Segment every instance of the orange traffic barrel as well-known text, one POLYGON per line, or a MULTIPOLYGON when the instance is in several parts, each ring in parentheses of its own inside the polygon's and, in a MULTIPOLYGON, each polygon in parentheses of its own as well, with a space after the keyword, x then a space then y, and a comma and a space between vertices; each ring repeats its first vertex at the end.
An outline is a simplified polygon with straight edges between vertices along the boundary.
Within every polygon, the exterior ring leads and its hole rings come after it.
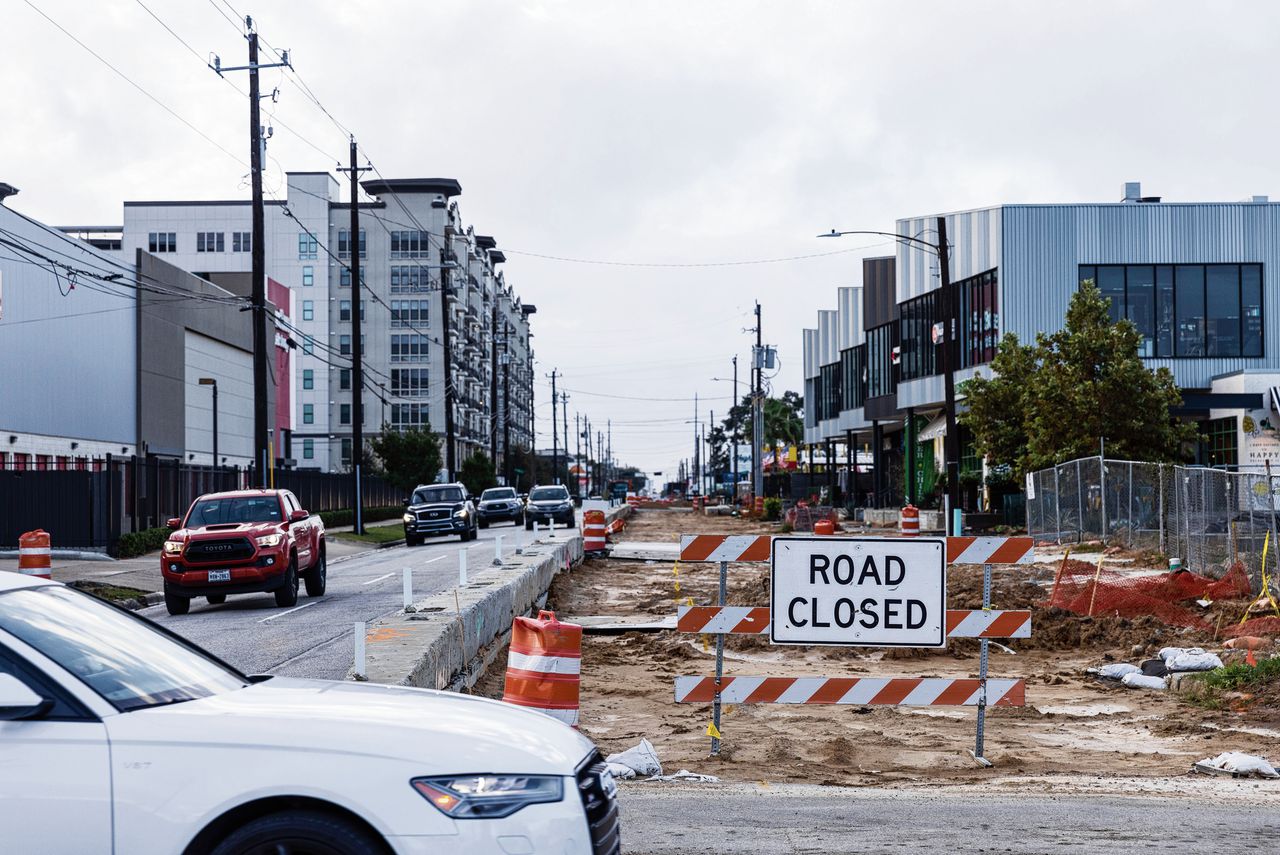
POLYGON ((816 535, 834 535, 835 531, 835 525, 833 521, 829 519, 818 519, 813 526, 813 533, 816 535))
POLYGON ((584 542, 584 552, 589 554, 606 552, 606 518, 604 512, 599 510, 588 510, 583 513, 582 520, 582 527, 584 542))
POLYGON ((51 539, 49 534, 42 530, 39 529, 19 535, 19 548, 18 571, 23 574, 46 579, 51 579, 51 539))
POLYGON ((582 626, 559 622, 552 611, 539 611, 537 619, 518 616, 514 619, 506 673, 503 701, 542 712, 568 725, 576 727, 579 721, 582 626))
POLYGON ((919 536, 919 510, 913 505, 909 504, 902 508, 900 516, 900 533, 904 536, 919 536))

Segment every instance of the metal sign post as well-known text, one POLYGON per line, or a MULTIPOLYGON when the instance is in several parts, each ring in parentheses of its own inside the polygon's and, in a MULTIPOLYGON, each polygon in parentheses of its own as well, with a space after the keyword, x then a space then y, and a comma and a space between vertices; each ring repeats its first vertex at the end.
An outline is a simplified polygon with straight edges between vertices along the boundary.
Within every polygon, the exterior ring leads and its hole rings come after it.
MULTIPOLYGON (((984 757, 984 740, 985 718, 987 703, 987 680, 988 674, 989 640, 983 636, 980 640, 980 658, 979 677, 980 685, 977 711, 976 740, 975 748, 971 753, 974 759, 983 766, 989 767, 993 764, 984 757)), ((983 568, 983 611, 989 613, 991 606, 992 564, 986 563, 983 568)))
MULTIPOLYGON (((716 633, 716 662, 715 667, 716 689, 713 701, 713 716, 711 740, 711 756, 719 756, 721 747, 721 740, 720 731, 722 712, 721 686, 723 674, 724 633, 716 633)), ((727 562, 721 561, 719 565, 719 581, 718 604, 721 608, 726 605, 727 589, 727 562)))

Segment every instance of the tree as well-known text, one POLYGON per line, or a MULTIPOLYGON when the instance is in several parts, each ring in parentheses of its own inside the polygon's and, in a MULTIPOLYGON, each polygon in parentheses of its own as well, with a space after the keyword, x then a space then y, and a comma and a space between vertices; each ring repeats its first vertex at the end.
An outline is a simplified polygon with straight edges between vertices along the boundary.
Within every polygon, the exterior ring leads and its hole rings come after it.
POLYGON ((471 494, 480 495, 484 490, 497 485, 496 471, 493 463, 483 451, 476 451, 462 462, 458 475, 459 479, 471 494))
POLYGON ((709 447, 708 460, 708 467, 716 485, 722 484, 724 473, 732 471, 732 461, 729 437, 722 425, 712 427, 707 436, 707 443, 709 447))
POLYGON ((1196 427, 1170 416, 1170 409, 1181 405, 1180 393, 1169 369, 1148 370, 1137 353, 1142 337, 1130 320, 1111 322, 1109 302, 1091 282, 1086 282, 1071 300, 1062 331, 1037 334, 1035 345, 1022 345, 1013 334, 1005 337, 991 366, 998 376, 972 379, 962 388, 970 408, 959 419, 974 432, 977 451, 998 463, 1009 463, 1020 475, 1073 458, 1095 454, 1104 437, 1109 456, 1130 460, 1173 461, 1183 458, 1184 445, 1197 439, 1196 427))
MULTIPOLYGON (((781 398, 766 398, 764 404, 764 441, 766 445, 800 445, 803 441, 803 396, 792 391, 786 391, 781 398)), ((736 431, 740 443, 750 445, 752 441, 751 397, 747 394, 740 403, 730 408, 728 416, 722 422, 723 431, 731 438, 736 431)))
POLYGON ((419 485, 432 483, 437 480, 441 466, 441 453, 439 437, 427 426, 400 431, 384 423, 381 433, 370 441, 370 447, 380 460, 386 477, 391 484, 408 492, 419 485))

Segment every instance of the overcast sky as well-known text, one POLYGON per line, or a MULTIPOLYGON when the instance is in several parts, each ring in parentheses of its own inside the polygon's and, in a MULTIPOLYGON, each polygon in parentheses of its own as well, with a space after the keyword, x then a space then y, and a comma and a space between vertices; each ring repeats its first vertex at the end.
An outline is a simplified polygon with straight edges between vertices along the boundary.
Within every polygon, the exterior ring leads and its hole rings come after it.
MULTIPOLYGON (((773 389, 801 389, 801 329, 835 303, 835 287, 859 283, 861 257, 891 252, 872 238, 814 239, 827 228, 892 230, 895 218, 1010 202, 1117 201, 1125 179, 1169 200, 1237 200, 1252 194, 1280 195, 1276 180, 1277 112, 1270 101, 1280 3, 1260 2, 773 2, 546 0, 542 2, 231 0, 273 46, 291 49, 296 71, 387 177, 449 176, 462 182, 462 215, 507 252, 506 277, 524 300, 539 306, 534 325, 539 375, 562 371, 570 408, 602 426, 612 417, 615 453, 622 461, 669 473, 692 449, 693 394, 721 415, 729 402, 730 360, 737 352, 745 390, 753 300, 763 304, 765 340, 778 346, 783 364, 773 389), (849 249, 847 253, 784 263, 686 268, 581 264, 524 254, 640 264, 698 264, 780 258, 849 249)), ((10 206, 51 224, 119 224, 124 199, 246 197, 245 168, 110 71, 20 0, 0 0, 5 34, 0 76, 6 83, 0 133, 0 178, 22 189, 10 206)), ((133 0, 30 0, 116 67, 236 157, 247 158, 245 101, 133 0)), ((325 154, 278 126, 270 145, 268 187, 281 187, 284 171, 326 170, 347 153, 345 136, 281 72, 269 72, 262 87, 282 89, 276 115, 325 154)), ((216 51, 226 64, 243 64, 246 44, 219 11, 223 0, 142 0, 202 57, 216 51)), ((549 431, 549 388, 539 385, 539 446, 549 431)))

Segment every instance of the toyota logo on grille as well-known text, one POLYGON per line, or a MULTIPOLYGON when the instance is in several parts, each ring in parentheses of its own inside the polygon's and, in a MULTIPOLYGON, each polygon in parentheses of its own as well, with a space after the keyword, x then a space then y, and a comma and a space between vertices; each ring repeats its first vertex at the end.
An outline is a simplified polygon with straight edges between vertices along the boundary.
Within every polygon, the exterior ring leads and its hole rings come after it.
POLYGON ((232 544, 209 544, 202 547, 207 551, 229 551, 237 548, 232 544))

